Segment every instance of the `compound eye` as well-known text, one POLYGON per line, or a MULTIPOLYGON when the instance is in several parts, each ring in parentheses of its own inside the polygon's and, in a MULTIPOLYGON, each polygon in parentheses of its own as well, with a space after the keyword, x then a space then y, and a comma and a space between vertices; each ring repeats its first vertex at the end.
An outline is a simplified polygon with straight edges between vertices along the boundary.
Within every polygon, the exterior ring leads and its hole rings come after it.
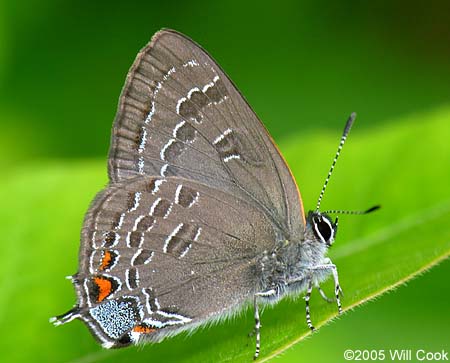
POLYGON ((324 219, 323 219, 319 222, 318 226, 319 232, 325 241, 329 241, 332 235, 332 229, 329 223, 324 219))
POLYGON ((334 239, 334 236, 335 232, 332 223, 327 218, 322 216, 319 216, 313 219, 314 229, 316 235, 320 240, 328 245, 331 245, 334 239))

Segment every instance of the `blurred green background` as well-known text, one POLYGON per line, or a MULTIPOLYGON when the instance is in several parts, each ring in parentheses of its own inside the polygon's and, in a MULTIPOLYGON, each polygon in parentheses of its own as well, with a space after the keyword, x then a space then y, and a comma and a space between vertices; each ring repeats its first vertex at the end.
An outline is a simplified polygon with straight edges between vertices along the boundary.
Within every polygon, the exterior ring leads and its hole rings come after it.
MULTIPOLYGON (((234 81, 280 145, 292 139, 292 135, 336 134, 336 143, 347 116, 354 110, 358 113, 357 132, 377 130, 396 120, 426 114, 450 105, 450 2, 446 1, 337 1, 314 0, 265 2, 223 1, 80 1, 36 0, 23 1, 1 0, 0 6, 0 157, 2 180, 12 180, 25 172, 57 163, 70 166, 77 161, 106 160, 112 124, 119 94, 127 72, 138 50, 162 27, 174 28, 188 35, 208 50, 234 81)), ((342 354, 346 348, 374 349, 399 348, 448 349, 450 340, 449 285, 450 263, 446 261, 438 267, 394 292, 358 309, 286 352, 277 362, 343 361, 342 354)), ((16 303, 0 290, 0 346, 3 341, 1 334, 8 335, 8 327, 3 324, 9 305, 16 303)), ((310 174, 303 172, 302 179, 313 178, 319 192, 328 161, 310 174)), ((417 168, 411 171, 411 177, 421 172, 421 163, 432 163, 438 168, 449 168, 437 154, 435 160, 417 160, 417 168)), ((71 265, 66 274, 72 274, 76 261, 53 261, 49 258, 44 264, 71 265)), ((372 175, 362 169, 352 172, 383 182, 384 175, 372 175)), ((77 235, 73 234, 73 241, 63 241, 72 252, 78 250, 77 235)), ((3 287, 14 288, 14 280, 5 275, 0 277, 3 287)), ((448 182, 439 181, 436 185, 444 185, 442 200, 450 199, 448 182)), ((348 195, 349 203, 335 208, 363 208, 348 195)), ((392 167, 409 156, 406 149, 397 162, 393 154, 392 167)), ((16 336, 17 349, 21 350, 21 336, 16 336)), ((76 186, 69 191, 77 200, 76 186)), ((307 196, 306 201, 312 201, 316 196, 307 196)), ((450 135, 441 136, 450 142, 450 135)), ((82 339, 90 339, 87 332, 82 339)), ((298 155, 299 160, 309 155, 298 155)), ((12 220, 17 225, 24 221, 12 220)), ((40 302, 28 301, 39 306, 40 302)))

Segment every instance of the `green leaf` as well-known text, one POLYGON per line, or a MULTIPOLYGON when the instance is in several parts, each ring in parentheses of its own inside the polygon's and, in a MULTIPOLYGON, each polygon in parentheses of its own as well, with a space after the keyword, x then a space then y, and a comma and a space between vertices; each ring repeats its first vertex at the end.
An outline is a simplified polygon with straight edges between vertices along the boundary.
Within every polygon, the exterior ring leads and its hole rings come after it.
MULTIPOLYGON (((0 259, 0 316, 2 353, 5 361, 101 362, 157 361, 200 362, 251 362, 254 349, 254 338, 246 336, 253 328, 252 312, 248 310, 235 319, 210 327, 200 329, 190 336, 183 334, 158 344, 111 351, 100 349, 81 322, 75 322, 56 328, 48 323, 48 318, 69 309, 76 300, 70 283, 62 277, 76 272, 79 233, 84 213, 93 195, 107 183, 105 161, 34 165, 23 169, 1 182, 0 196, 3 206, 0 212, 2 236, 2 252, 0 259)), ((387 123, 381 128, 358 132, 358 122, 364 122, 362 117, 356 122, 323 200, 322 209, 364 209, 378 203, 382 204, 382 210, 367 216, 342 216, 336 242, 329 254, 338 268, 344 293, 343 307, 348 310, 402 283, 444 259, 450 254, 450 191, 448 187, 450 176, 450 108, 429 114, 413 116, 387 123)), ((340 136, 338 130, 332 134, 297 135, 281 145, 301 189, 306 208, 313 208, 340 136)), ((301 298, 284 300, 274 307, 269 307, 262 313, 262 362, 310 334, 305 324, 304 303, 301 298)), ((314 294, 311 303, 313 321, 318 328, 336 316, 336 305, 327 303, 314 294)), ((328 280, 323 287, 331 296, 332 283, 328 280)))

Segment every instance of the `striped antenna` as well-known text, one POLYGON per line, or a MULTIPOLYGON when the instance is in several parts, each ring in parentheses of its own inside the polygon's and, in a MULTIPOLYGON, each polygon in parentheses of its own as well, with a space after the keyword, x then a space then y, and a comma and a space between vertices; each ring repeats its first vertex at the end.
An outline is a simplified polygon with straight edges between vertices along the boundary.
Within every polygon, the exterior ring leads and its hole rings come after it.
POLYGON ((337 151, 326 179, 320 194, 318 200, 316 207, 316 212, 320 211, 319 210, 322 199, 330 178, 336 164, 338 158, 345 142, 348 134, 354 122, 356 117, 356 113, 354 111, 350 116, 346 123, 337 151))
POLYGON ((325 214, 343 214, 362 215, 367 214, 373 212, 377 210, 381 207, 380 205, 376 205, 364 211, 355 211, 337 210, 330 210, 322 212, 320 213, 325 214))

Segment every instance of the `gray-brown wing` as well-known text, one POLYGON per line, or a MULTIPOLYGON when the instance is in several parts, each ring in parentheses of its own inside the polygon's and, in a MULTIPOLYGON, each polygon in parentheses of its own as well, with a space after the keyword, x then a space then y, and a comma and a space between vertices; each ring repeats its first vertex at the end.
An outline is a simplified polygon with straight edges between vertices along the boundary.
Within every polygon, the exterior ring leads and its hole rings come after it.
POLYGON ((267 213, 282 230, 287 239, 290 235, 301 236, 304 228, 304 218, 301 200, 292 175, 265 128, 234 85, 213 59, 200 47, 191 40, 174 31, 164 30, 156 34, 151 41, 138 55, 129 73, 120 98, 118 112, 114 123, 109 160, 109 175, 112 182, 119 182, 141 175, 177 176, 198 181, 249 200, 267 213))
POLYGON ((87 214, 83 228, 79 272, 74 280, 79 304, 77 316, 86 322, 93 333, 106 346, 118 346, 136 342, 144 336, 148 339, 157 340, 173 331, 194 325, 229 311, 247 301, 258 289, 258 277, 255 273, 256 258, 265 250, 273 246, 275 238, 274 228, 264 213, 247 202, 230 194, 196 182, 176 177, 157 178, 153 177, 140 177, 122 184, 111 185, 97 197, 87 214))

